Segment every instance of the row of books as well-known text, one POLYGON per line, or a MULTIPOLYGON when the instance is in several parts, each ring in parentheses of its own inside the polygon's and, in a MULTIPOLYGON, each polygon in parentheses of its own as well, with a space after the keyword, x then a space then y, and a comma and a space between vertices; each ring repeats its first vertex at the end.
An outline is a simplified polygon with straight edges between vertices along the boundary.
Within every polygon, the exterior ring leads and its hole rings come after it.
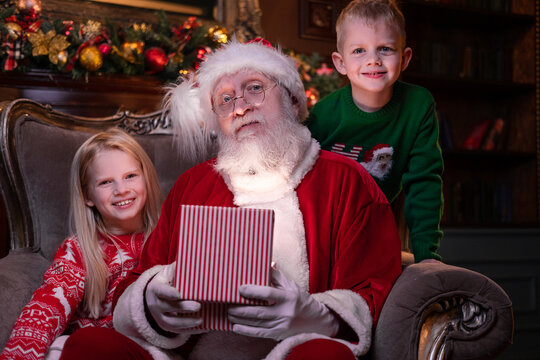
POLYGON ((438 112, 439 124, 439 144, 443 150, 451 150, 456 149, 494 151, 501 151, 506 148, 507 128, 506 121, 501 117, 484 120, 474 126, 466 137, 463 144, 455 144, 452 134, 451 126, 445 114, 438 112))
POLYGON ((462 7, 471 8, 482 9, 494 11, 505 12, 512 12, 512 0, 426 0, 426 2, 434 2, 438 3, 449 4, 462 7))
POLYGON ((473 79, 495 81, 503 81, 509 78, 505 58, 505 52, 500 48, 496 48, 469 46, 461 46, 446 43, 423 41, 419 46, 414 48, 414 51, 418 52, 417 57, 419 61, 418 71, 425 73, 464 79, 473 79))
POLYGON ((443 216, 443 223, 453 225, 484 224, 488 225, 512 223, 513 219, 512 213, 513 209, 513 188, 511 183, 496 181, 475 180, 471 181, 458 181, 445 185, 446 189, 445 198, 445 210, 443 216))

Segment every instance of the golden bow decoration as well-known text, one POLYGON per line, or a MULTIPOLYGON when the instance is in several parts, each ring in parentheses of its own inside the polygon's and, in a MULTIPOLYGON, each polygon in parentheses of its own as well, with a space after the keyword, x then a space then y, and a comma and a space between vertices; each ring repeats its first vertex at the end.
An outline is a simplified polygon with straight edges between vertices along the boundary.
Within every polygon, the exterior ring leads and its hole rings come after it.
POLYGON ((57 35, 55 31, 51 30, 44 34, 41 29, 36 32, 28 34, 28 39, 32 45, 32 55, 35 56, 45 55, 49 55, 49 59, 55 66, 58 62, 58 54, 70 46, 65 35, 57 35))

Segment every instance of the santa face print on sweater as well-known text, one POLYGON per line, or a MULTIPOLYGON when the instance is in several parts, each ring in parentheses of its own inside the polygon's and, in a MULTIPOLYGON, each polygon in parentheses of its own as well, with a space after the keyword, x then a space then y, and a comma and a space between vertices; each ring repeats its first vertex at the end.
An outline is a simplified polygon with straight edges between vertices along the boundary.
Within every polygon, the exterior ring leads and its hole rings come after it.
POLYGON ((389 173, 392 167, 393 148, 386 144, 377 144, 371 149, 365 152, 363 158, 364 161, 360 163, 372 176, 382 181, 389 173))
POLYGON ((370 149, 365 151, 362 158, 363 161, 359 161, 359 156, 363 149, 363 147, 355 144, 349 151, 345 151, 346 145, 342 143, 337 143, 332 146, 330 151, 347 157, 359 162, 370 174, 371 175, 379 180, 383 180, 390 172, 393 162, 393 147, 386 144, 378 144, 370 149))

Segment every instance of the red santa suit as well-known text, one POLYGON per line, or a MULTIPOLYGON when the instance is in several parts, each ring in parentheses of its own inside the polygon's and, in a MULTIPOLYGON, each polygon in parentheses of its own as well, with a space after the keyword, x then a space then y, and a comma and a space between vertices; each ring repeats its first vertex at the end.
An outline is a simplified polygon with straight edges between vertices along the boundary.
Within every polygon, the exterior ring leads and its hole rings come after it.
MULTIPOLYGON (((157 227, 147 242, 138 266, 120 287, 127 287, 115 308, 113 321, 116 329, 135 340, 157 359, 178 356, 171 350, 183 345, 190 336, 183 333, 171 338, 162 335, 149 324, 144 310, 144 291, 147 283, 165 265, 175 261, 179 231, 180 204, 272 208, 275 214, 273 259, 278 269, 340 317, 352 330, 352 336, 333 339, 347 345, 356 356, 364 355, 370 347, 372 327, 376 321, 391 286, 401 272, 400 255, 400 242, 391 210, 386 198, 363 167, 351 160, 319 149, 319 144, 313 140, 302 159, 287 176, 263 174, 246 175, 231 177, 220 174, 214 169, 215 159, 202 163, 181 175, 165 201, 157 227)), ((284 358, 293 347, 308 340, 325 337, 315 333, 297 334, 278 343, 268 339, 248 338, 234 333, 210 332, 200 336, 189 359, 249 359, 258 358, 277 359, 284 358)))

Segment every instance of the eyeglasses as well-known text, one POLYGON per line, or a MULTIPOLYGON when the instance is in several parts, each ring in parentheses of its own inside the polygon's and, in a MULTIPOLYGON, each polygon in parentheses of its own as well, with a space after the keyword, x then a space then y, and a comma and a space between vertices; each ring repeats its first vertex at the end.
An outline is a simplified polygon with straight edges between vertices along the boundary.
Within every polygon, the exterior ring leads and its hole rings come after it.
POLYGON ((240 99, 242 98, 247 105, 258 106, 264 102, 265 96, 265 92, 273 88, 278 84, 275 83, 265 89, 261 82, 256 81, 254 82, 249 82, 244 88, 241 96, 237 96, 235 97, 226 93, 219 96, 213 99, 213 110, 219 117, 228 117, 234 110, 236 100, 240 99))

